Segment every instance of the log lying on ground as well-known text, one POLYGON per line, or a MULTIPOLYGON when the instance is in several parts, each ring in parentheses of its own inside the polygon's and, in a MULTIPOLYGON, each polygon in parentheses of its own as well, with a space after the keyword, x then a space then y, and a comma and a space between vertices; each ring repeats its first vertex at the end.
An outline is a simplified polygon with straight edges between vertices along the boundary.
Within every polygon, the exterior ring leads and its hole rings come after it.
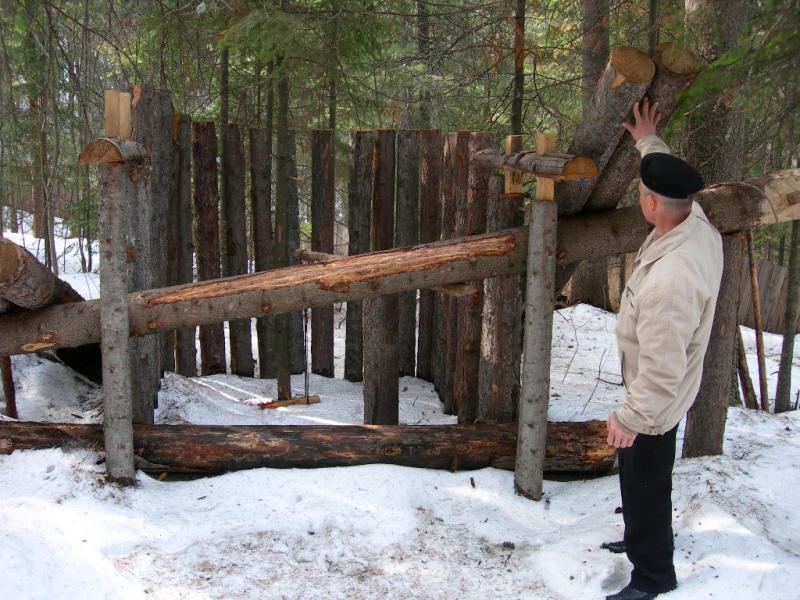
MULTIPOLYGON (((586 156, 593 159, 602 173, 626 130, 621 125, 630 113, 632 105, 643 97, 655 73, 655 64, 649 56, 634 48, 620 46, 613 49, 606 67, 599 80, 589 105, 569 147, 569 154, 586 156)), ((596 178, 573 180, 567 180, 557 183, 556 190, 559 217, 576 214, 582 210, 596 183, 596 178)))
MULTIPOLYGON (((276 314, 314 306, 522 272, 526 266, 527 228, 519 228, 494 233, 342 258, 333 262, 298 266, 248 275, 130 294, 131 335, 136 336, 172 329, 233 319, 276 314)), ((749 179, 741 183, 719 184, 701 192, 698 197, 712 223, 724 234, 763 225, 800 219, 800 168, 749 179)), ((94 300, 50 307, 34 311, 0 316, 0 354, 16 354, 99 341, 99 303, 94 300)), ((595 214, 587 214, 559 220, 557 261, 565 263, 635 251, 644 239, 649 228, 637 206, 595 214)))
POLYGON ((0 238, 0 298, 24 309, 35 309, 54 304, 83 301, 83 297, 79 294, 67 283, 59 279, 24 248, 5 238, 0 238))
MULTIPOLYGON (((429 468, 463 470, 487 467, 512 468, 516 444, 516 424, 493 425, 484 424, 464 426, 443 425, 431 426, 412 425, 266 426, 134 425, 134 448, 138 467, 148 472, 163 473, 212 473, 255 468, 309 468, 371 464, 389 464, 429 468)), ((607 445, 606 424, 600 421, 549 423, 545 471, 606 473, 613 467, 616 451, 607 445)), ((36 423, 7 421, 0 423, 0 454, 8 454, 14 451, 58 447, 66 449, 87 447, 102 449, 102 425, 36 423)))

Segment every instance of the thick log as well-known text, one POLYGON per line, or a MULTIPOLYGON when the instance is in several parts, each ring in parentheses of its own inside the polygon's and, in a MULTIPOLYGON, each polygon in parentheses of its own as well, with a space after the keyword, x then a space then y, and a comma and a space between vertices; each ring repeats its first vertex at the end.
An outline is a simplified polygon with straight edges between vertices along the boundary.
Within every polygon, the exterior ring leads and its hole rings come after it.
MULTIPOLYGON (((226 248, 223 264, 223 276, 246 275, 248 268, 247 233, 245 203, 245 164, 243 143, 239 127, 235 125, 222 124, 222 202, 225 228, 224 237, 226 248)), ((229 322, 230 356, 230 369, 232 374, 248 377, 254 377, 254 362, 252 348, 251 319, 242 319, 229 322)))
MULTIPOLYGON (((478 422, 512 422, 516 419, 520 380, 522 292, 521 277, 516 274, 485 279, 484 284, 484 296, 478 393, 478 422)), ((496 231, 521 225, 523 220, 523 209, 522 198, 504 195, 504 177, 496 174, 490 182, 487 216, 487 231, 496 231)))
MULTIPOLYGON (((217 167, 217 142, 214 122, 193 122, 193 149, 195 236, 197 244, 197 281, 202 281, 219 278, 221 271, 219 244, 219 201, 217 167)), ((221 319, 200 326, 201 375, 208 375, 226 372, 224 327, 221 319)))
MULTIPOLYGON (((312 130, 311 139, 312 163, 311 218, 312 222, 312 251, 332 254, 334 250, 335 196, 335 138, 333 130, 312 130)), ((334 377, 334 322, 333 305, 313 309, 311 320, 311 339, 312 373, 328 377, 334 377)))
MULTIPOLYGON (((479 369, 483 302, 483 288, 480 281, 472 282, 476 287, 476 293, 456 299, 457 325, 455 345, 457 349, 455 356, 453 382, 453 399, 458 411, 458 421, 462 424, 473 424, 477 418, 479 369)), ((486 222, 489 180, 493 174, 470 163, 467 182, 466 205, 457 216, 457 230, 460 235, 476 235, 486 232, 486 222)), ((478 152, 496 143, 496 136, 482 132, 473 132, 469 144, 469 156, 473 156, 478 152)))
MULTIPOLYGON (((420 243, 434 242, 440 238, 440 194, 442 159, 442 140, 439 130, 422 131, 420 183, 420 243)), ((436 295, 433 291, 420 290, 416 377, 432 382, 432 348, 434 332, 434 311, 436 295)))
MULTIPOLYGON (((353 130, 350 134, 350 147, 348 177, 348 255, 355 256, 369 251, 370 236, 372 179, 372 167, 374 148, 374 135, 373 131, 353 130)), ((346 380, 356 382, 363 379, 363 335, 362 326, 363 316, 362 303, 358 301, 348 301, 346 313, 346 330, 344 376, 346 380)))
MULTIPOLYGON (((177 139, 178 166, 177 171, 177 222, 178 232, 176 266, 177 284, 190 283, 194 280, 194 245, 192 231, 192 205, 191 156, 191 118, 181 114, 178 126, 177 139)), ((196 352, 196 327, 177 329, 175 341, 176 371, 183 376, 193 377, 197 375, 196 352)))
MULTIPOLYGON (((400 130, 397 135, 397 183, 395 247, 403 247, 415 245, 419 242, 419 210, 418 206, 419 184, 419 132, 414 130, 400 130)), ((417 309, 416 290, 402 293, 398 300, 398 340, 399 376, 415 376, 416 325, 417 309)))
MULTIPOLYGON (((655 64, 649 56, 634 48, 619 46, 612 50, 607 66, 600 78, 591 101, 569 147, 569 154, 584 156, 593 159, 601 172, 605 169, 625 131, 622 125, 630 113, 632 105, 643 97, 655 73, 655 64)), ((588 179, 566 180, 556 185, 559 216, 573 215, 581 211, 586 203, 597 181, 596 176, 588 179)))
MULTIPOLYGON (((266 271, 273 267, 273 259, 272 200, 271 184, 272 178, 272 151, 271 102, 268 104, 268 129, 249 129, 251 219, 255 272, 266 271)), ((256 321, 258 351, 259 378, 275 378, 275 364, 273 344, 273 324, 270 317, 258 317, 256 321)))
MULTIPOLYGON (((364 400, 364 424, 393 425, 399 423, 399 389, 398 322, 398 297, 395 293, 367 299, 363 304, 364 400)), ((371 247, 372 251, 392 248, 394 241, 395 177, 395 149, 396 131, 388 130, 376 130, 373 161, 373 177, 371 247)))
MULTIPOLYGON (((304 265, 243 276, 130 294, 131 335, 135 336, 182 327, 269 314, 279 314, 300 308, 361 299, 415 289, 520 273, 525 269, 528 229, 522 227, 489 234, 343 258, 330 263, 304 265)), ((699 193, 698 198, 710 220, 723 234, 763 225, 800 219, 800 169, 790 169, 736 183, 716 185, 699 193)), ((99 342, 99 302, 93 300, 0 315, 0 354, 14 354, 99 342)), ((584 260, 591 257, 632 252, 640 246, 647 234, 648 227, 638 206, 595 214, 587 214, 559 220, 557 260, 563 263, 584 260)))
POLYGON ((5 238, 0 238, 0 298, 21 308, 34 309, 54 304, 84 300, 70 285, 59 279, 24 248, 5 238))
MULTIPOLYGON (((200 473, 207 474, 255 468, 310 468, 380 464, 456 470, 478 469, 491 466, 512 469, 516 444, 516 427, 512 424, 501 425, 441 426, 406 425, 384 426, 367 425, 359 426, 264 426, 136 425, 134 429, 134 449, 139 468, 150 473, 200 473)), ((548 440, 545 469, 550 472, 606 473, 613 468, 616 452, 607 445, 605 423, 598 421, 582 422, 556 422, 548 424, 548 440)), ((0 422, 0 454, 9 454, 14 451, 59 447, 64 449, 87 448, 102 450, 102 433, 99 425, 10 422, 0 422)))
POLYGON ((540 155, 532 151, 522 151, 507 155, 497 149, 484 149, 471 157, 471 164, 478 167, 501 169, 513 172, 548 177, 562 177, 567 180, 574 180, 598 176, 599 171, 596 162, 589 157, 555 153, 550 155, 540 155))

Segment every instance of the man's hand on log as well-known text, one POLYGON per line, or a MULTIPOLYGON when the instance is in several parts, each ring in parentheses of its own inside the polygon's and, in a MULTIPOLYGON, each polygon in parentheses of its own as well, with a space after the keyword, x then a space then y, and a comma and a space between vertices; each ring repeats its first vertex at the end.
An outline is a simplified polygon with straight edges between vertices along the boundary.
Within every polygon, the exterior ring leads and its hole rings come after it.
POLYGON ((613 446, 615 448, 627 448, 632 446, 637 434, 627 429, 618 422, 614 413, 611 413, 607 419, 608 439, 609 446, 613 446))
POLYGON ((656 134, 656 127, 659 122, 661 117, 658 113, 658 101, 651 106, 649 100, 646 96, 641 102, 641 111, 639 102, 633 105, 634 125, 624 122, 623 126, 637 142, 641 139, 647 136, 656 134))

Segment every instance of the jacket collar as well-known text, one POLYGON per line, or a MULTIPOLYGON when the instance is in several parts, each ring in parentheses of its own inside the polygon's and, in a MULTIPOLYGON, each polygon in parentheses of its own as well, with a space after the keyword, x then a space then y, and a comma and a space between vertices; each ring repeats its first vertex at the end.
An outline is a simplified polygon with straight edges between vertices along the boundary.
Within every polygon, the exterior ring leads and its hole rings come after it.
POLYGON ((693 201, 691 211, 685 220, 664 235, 658 237, 654 230, 650 232, 640 249, 634 262, 641 266, 646 265, 656 261, 682 244, 692 236, 701 222, 709 223, 707 217, 698 203, 693 201))

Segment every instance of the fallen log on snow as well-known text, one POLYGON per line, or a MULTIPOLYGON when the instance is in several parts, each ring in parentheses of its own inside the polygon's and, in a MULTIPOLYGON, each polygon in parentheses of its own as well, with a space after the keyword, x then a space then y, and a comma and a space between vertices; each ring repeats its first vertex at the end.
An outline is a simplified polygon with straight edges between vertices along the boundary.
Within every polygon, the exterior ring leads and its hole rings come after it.
MULTIPOLYGON (((528 229, 523 227, 494 233, 342 258, 328 263, 303 265, 253 274, 129 294, 130 335, 137 336, 184 327, 282 313, 304 308, 486 278, 525 271, 528 229)), ((767 224, 785 222, 800 218, 800 168, 749 179, 745 182, 714 185, 697 195, 712 223, 724 234, 767 224)), ((0 354, 14 354, 99 342, 99 302, 94 300, 50 307, 25 313, 0 315, 0 354)), ((636 206, 594 214, 586 214, 559 220, 556 255, 561 264, 634 251, 642 243, 649 229, 636 206)))
MULTIPOLYGON (((425 425, 259 426, 134 425, 134 448, 138 467, 150 473, 213 473, 256 468, 309 468, 374 464, 387 464, 440 469, 467 470, 494 466, 507 469, 513 468, 516 449, 517 424, 497 425, 425 425)), ((583 422, 552 422, 548 424, 548 441, 544 470, 554 472, 604 473, 612 470, 617 451, 607 445, 606 423, 599 421, 583 422)), ((102 449, 102 425, 64 424, 0 421, 0 455, 15 451, 54 447, 102 449)))

